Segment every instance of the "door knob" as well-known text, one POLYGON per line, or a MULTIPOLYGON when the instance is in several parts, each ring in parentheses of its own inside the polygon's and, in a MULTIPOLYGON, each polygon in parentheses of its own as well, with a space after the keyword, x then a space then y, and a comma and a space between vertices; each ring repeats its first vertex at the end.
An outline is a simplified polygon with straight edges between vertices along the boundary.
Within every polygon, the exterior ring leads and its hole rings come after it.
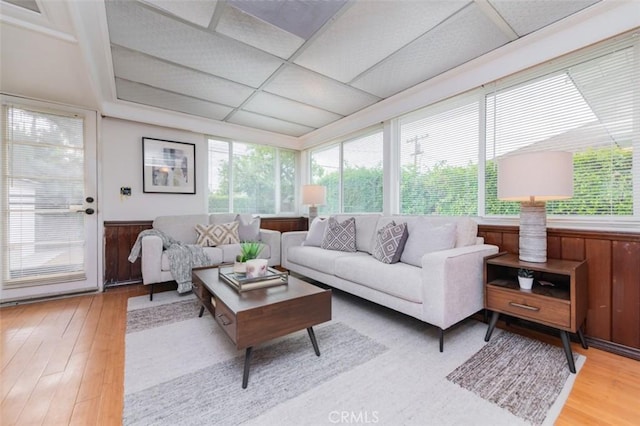
POLYGON ((88 215, 91 215, 95 213, 95 210, 92 208, 88 208, 86 209, 82 209, 74 211, 77 213, 84 213, 88 215))

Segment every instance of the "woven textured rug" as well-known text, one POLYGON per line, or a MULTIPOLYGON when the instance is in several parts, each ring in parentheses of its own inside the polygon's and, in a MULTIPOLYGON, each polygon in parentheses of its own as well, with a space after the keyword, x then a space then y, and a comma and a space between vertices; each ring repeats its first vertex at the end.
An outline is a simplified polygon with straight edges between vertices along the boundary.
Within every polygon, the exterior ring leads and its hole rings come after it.
MULTIPOLYGON (((571 388, 575 375, 569 374, 562 349, 496 329, 489 344, 484 342, 485 324, 469 319, 446 333, 444 354, 438 351, 437 330, 419 321, 340 292, 333 291, 333 321, 314 327, 321 353, 317 358, 305 330, 254 348, 248 389, 241 388, 244 352, 237 350, 209 314, 198 319, 199 305, 193 296, 177 296, 175 292, 157 293, 151 303, 146 295, 129 299, 126 340, 124 425, 232 425, 236 424, 325 425, 340 423, 372 423, 384 425, 465 424, 484 425, 553 424, 571 388)), ((580 369, 585 357, 577 356, 576 368, 580 369)))

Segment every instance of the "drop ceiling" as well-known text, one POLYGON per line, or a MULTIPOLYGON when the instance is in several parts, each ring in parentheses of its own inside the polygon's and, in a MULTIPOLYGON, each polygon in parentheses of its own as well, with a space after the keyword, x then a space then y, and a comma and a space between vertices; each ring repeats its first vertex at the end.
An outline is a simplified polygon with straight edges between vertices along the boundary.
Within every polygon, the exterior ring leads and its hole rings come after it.
MULTIPOLYGON (((115 95, 119 102, 138 104, 297 137, 302 136, 332 123, 580 11, 598 2, 593 0, 263 0, 105 0, 100 12, 105 13, 115 95)), ((40 3, 34 0, 8 0, 13 4, 35 10, 40 3)))

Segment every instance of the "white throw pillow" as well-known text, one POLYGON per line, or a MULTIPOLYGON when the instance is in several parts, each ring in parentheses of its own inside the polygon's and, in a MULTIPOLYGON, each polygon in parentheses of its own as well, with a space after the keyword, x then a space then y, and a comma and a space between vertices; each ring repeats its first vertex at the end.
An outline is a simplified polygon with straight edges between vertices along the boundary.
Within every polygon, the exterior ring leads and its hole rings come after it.
POLYGON ((408 228, 408 237, 400 260, 405 263, 420 267, 422 257, 427 253, 454 248, 456 240, 456 227, 454 223, 449 223, 438 226, 434 226, 426 221, 418 220, 409 223, 408 228))
POLYGON ((311 224, 305 240, 303 243, 304 246, 312 246, 319 247, 321 246, 324 235, 328 221, 326 218, 322 219, 317 217, 311 224))
POLYGON ((236 220, 239 224, 238 230, 239 240, 244 242, 245 241, 260 241, 260 231, 261 219, 259 216, 253 217, 246 215, 242 215, 238 214, 236 220))

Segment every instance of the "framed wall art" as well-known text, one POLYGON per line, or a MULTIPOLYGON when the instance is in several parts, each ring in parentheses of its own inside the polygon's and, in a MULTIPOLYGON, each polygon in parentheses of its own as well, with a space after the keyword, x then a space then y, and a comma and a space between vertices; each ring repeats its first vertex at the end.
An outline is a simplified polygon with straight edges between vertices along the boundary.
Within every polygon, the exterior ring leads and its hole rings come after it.
POLYGON ((143 151, 143 193, 151 193, 195 194, 195 144, 142 137, 143 151))

